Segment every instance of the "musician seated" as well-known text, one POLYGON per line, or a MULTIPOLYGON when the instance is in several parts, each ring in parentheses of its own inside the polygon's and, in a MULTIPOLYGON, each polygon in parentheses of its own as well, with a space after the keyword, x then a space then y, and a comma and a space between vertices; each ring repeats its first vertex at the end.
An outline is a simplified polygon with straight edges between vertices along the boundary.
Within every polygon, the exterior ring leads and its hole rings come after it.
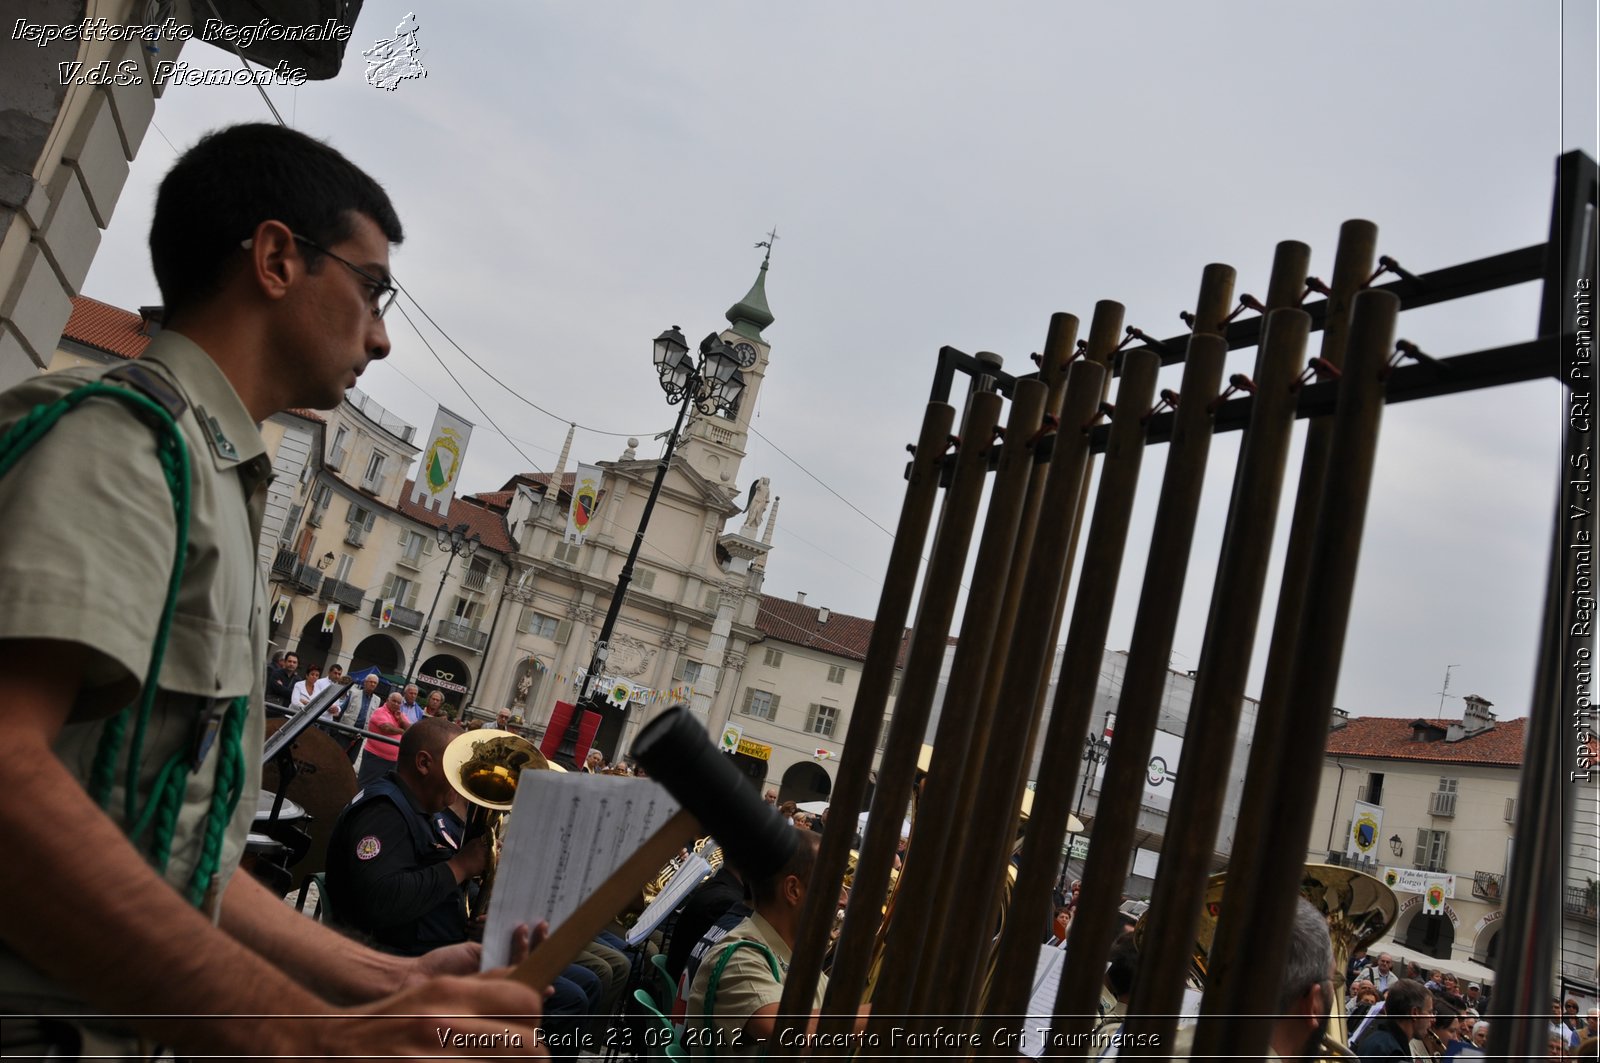
MULTIPOLYGON (((357 931, 380 950, 405 955, 416 955, 469 940, 464 884, 486 869, 488 849, 485 838, 461 839, 459 821, 447 811, 456 793, 443 772, 443 750, 462 729, 445 718, 425 717, 407 729, 400 743, 395 770, 367 785, 340 814, 330 835, 326 883, 329 920, 342 928, 357 931)), ((556 993, 546 1002, 547 1030, 558 1031, 571 1026, 575 1017, 594 1012, 601 1000, 600 980, 582 967, 568 967, 554 983, 556 993)))
MULTIPOLYGON (((686 998, 680 992, 683 1038, 692 1059, 748 1055, 773 1034, 782 993, 782 979, 788 967, 821 837, 809 831, 795 833, 799 842, 789 862, 776 873, 749 883, 755 909, 696 957, 692 954, 681 985, 689 986, 686 998)), ((821 1006, 828 979, 820 976, 812 1008, 821 1006)), ((707 937, 724 929, 715 925, 707 937)))

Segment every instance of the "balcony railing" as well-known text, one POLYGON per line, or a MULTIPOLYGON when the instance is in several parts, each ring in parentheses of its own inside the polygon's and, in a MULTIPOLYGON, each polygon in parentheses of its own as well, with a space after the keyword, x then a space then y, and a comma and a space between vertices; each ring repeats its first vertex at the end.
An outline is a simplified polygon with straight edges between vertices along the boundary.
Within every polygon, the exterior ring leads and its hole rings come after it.
POLYGON ((1594 893, 1590 887, 1569 885, 1565 887, 1564 904, 1565 913, 1592 918, 1596 913, 1596 899, 1594 893))
POLYGON ((487 641, 487 634, 475 627, 452 620, 447 619, 438 621, 436 637, 441 640, 481 653, 487 641))
POLYGON ((1496 903, 1501 902, 1505 876, 1501 874, 1483 871, 1475 871, 1473 876, 1472 895, 1477 898, 1496 903))
POLYGON ((1457 795, 1455 792, 1439 791, 1430 794, 1429 811, 1431 816, 1440 817, 1453 817, 1455 813, 1455 807, 1457 795))
MULTIPOLYGON (((398 605, 393 608, 391 615, 391 626, 414 632, 421 629, 424 618, 420 611, 398 605)), ((380 620, 382 613, 382 600, 374 599, 370 613, 371 619, 380 620)))
POLYGON ((314 567, 299 559, 293 551, 281 549, 276 554, 272 567, 272 575, 308 595, 315 594, 323 580, 323 574, 314 567))
POLYGON ((359 611, 364 597, 364 589, 356 587, 346 582, 337 580, 323 580, 319 597, 324 602, 333 602, 353 611, 359 611))
POLYGON ((468 567, 462 575, 462 586, 467 590, 480 592, 485 590, 488 582, 488 575, 486 570, 468 567))

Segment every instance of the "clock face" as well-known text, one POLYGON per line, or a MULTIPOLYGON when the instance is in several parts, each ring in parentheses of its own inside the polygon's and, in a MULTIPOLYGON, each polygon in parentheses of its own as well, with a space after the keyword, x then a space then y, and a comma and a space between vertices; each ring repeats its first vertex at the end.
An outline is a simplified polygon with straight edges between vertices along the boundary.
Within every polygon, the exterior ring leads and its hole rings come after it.
POLYGON ((754 364, 757 358, 757 350, 749 343, 740 342, 733 347, 736 358, 741 366, 747 368, 754 364))

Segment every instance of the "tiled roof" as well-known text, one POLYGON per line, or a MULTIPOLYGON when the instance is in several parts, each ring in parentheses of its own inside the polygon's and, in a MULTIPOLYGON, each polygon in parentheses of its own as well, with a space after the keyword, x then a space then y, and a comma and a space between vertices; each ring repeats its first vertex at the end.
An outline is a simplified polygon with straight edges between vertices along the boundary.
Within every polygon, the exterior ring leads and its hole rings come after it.
MULTIPOLYGON (((509 503, 509 499, 519 485, 537 486, 542 494, 548 491, 551 474, 543 472, 519 473, 506 482, 499 492, 491 493, 491 497, 504 493, 509 503)), ((565 472, 559 482, 558 500, 562 494, 570 499, 571 491, 575 485, 576 472, 565 472)))
POLYGON ((1460 724, 1460 720, 1393 717, 1358 717, 1350 719, 1345 726, 1330 732, 1327 747, 1328 755, 1468 764, 1519 766, 1523 763, 1526 718, 1497 721, 1491 728, 1455 742, 1412 740, 1417 725, 1445 730, 1453 723, 1460 724))
POLYGON ((502 514, 477 503, 470 497, 459 496, 452 499, 447 516, 441 517, 436 510, 431 510, 411 501, 414 480, 406 480, 397 509, 404 515, 432 527, 452 527, 465 522, 470 532, 478 534, 484 547, 505 554, 513 552, 516 548, 502 514))
POLYGON ((128 311, 82 295, 72 297, 72 311, 62 336, 105 353, 127 358, 137 358, 149 344, 151 338, 142 332, 142 319, 138 313, 128 311))
POLYGON ((873 621, 832 611, 825 623, 819 620, 821 608, 763 594, 756 622, 756 627, 773 640, 814 649, 859 661, 864 661, 873 630, 873 621))
POLYGON ((508 508, 510 503, 514 497, 515 492, 510 490, 481 493, 468 496, 474 501, 493 508, 502 509, 508 508))

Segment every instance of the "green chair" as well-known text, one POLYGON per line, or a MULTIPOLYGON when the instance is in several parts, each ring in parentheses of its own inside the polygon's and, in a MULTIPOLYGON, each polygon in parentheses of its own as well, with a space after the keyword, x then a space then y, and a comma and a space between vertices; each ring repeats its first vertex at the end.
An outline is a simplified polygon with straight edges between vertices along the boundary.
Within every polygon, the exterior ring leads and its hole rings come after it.
POLYGON ((657 1010, 664 1013, 671 1011, 672 1003, 677 995, 677 985, 667 971, 667 961, 664 954, 658 953, 650 956, 650 962, 657 976, 654 980, 654 987, 651 993, 656 1002, 657 1010))
POLYGON ((650 1028, 654 1035, 647 1034, 647 1047, 644 1054, 645 1058, 676 1060, 687 1059, 686 1053, 677 1043, 674 1029, 670 1020, 656 1004, 649 993, 641 988, 634 991, 634 999, 648 1017, 655 1021, 650 1028))

